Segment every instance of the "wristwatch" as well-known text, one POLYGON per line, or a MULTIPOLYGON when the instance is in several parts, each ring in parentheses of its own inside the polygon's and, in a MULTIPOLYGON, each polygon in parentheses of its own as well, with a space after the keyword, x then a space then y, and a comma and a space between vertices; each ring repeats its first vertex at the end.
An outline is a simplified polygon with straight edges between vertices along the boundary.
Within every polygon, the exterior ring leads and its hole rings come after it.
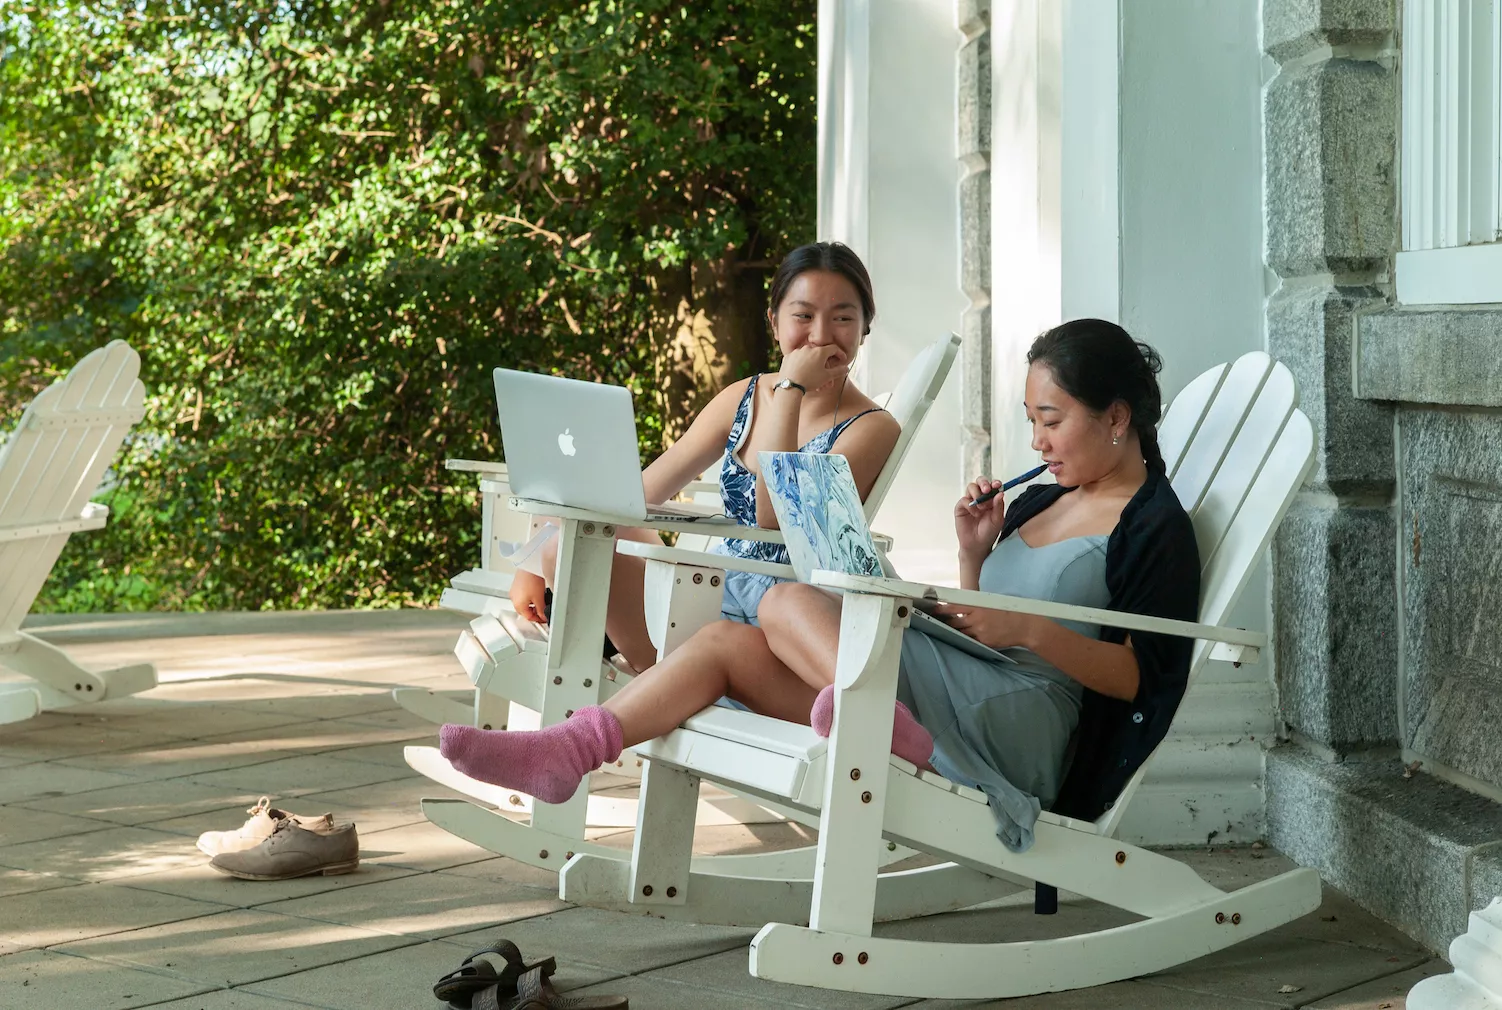
POLYGON ((788 378, 784 378, 773 386, 773 391, 791 388, 797 390, 806 395, 808 391, 806 387, 788 378))

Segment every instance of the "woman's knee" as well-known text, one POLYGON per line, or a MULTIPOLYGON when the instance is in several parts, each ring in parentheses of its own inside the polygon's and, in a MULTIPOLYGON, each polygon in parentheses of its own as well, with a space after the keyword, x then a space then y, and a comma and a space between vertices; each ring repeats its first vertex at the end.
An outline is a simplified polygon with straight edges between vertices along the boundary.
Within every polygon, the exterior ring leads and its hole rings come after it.
POLYGON ((781 582, 773 585, 766 590, 758 604, 757 619, 764 628, 778 628, 785 627, 811 604, 819 590, 806 584, 793 582, 781 582))
POLYGON ((751 625, 729 620, 720 620, 709 623, 693 634, 685 645, 720 656, 733 656, 748 650, 754 650, 759 644, 764 648, 765 639, 760 629, 751 625))

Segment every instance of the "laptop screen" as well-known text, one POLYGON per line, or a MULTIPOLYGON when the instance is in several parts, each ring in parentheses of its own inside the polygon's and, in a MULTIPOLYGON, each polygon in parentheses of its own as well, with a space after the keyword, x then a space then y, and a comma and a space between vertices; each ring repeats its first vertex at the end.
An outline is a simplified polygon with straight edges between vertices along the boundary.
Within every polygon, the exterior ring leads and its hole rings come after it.
POLYGON ((761 475, 774 508, 798 581, 808 581, 812 570, 821 569, 854 575, 883 576, 880 559, 865 519, 860 496, 844 455, 791 452, 762 452, 758 454, 761 475))

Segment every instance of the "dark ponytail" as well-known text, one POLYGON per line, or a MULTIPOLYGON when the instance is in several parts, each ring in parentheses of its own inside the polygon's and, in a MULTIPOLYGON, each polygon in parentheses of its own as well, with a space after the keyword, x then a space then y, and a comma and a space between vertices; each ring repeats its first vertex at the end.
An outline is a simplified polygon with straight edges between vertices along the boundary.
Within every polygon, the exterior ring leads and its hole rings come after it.
POLYGON ((1093 411, 1102 413, 1119 401, 1129 408, 1133 430, 1137 433, 1144 461, 1150 471, 1167 472, 1158 442, 1157 425, 1162 415, 1162 397, 1157 377, 1162 367, 1162 357, 1148 344, 1133 339, 1122 327, 1107 321, 1089 318, 1072 320, 1047 331, 1035 340, 1026 357, 1029 365, 1040 362, 1048 366, 1058 387, 1093 411))

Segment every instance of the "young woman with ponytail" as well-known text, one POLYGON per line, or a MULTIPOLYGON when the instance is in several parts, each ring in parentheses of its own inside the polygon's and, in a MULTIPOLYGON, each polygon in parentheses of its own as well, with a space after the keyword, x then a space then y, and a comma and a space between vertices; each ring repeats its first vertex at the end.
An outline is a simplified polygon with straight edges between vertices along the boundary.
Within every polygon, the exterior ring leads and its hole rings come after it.
MULTIPOLYGON (((1155 429, 1162 410, 1158 354, 1110 322, 1083 318, 1043 333, 1029 350, 1025 403, 1033 443, 1057 483, 1031 487, 1008 507, 999 495, 980 505, 968 504, 1000 483, 982 477, 969 484, 954 510, 962 588, 1187 620, 1197 617, 1200 564, 1192 525, 1166 478, 1155 429)), ((912 628, 903 636, 893 753, 988 794, 1001 841, 1017 851, 1028 847, 1041 808, 1087 819, 1097 817, 1165 735, 1186 685, 1192 643, 1185 639, 983 609, 944 606, 935 611, 965 633, 1005 654, 1010 661, 985 660, 912 628)), ((469 775, 557 802, 571 795, 586 774, 633 744, 662 734, 726 694, 758 712, 830 731, 840 598, 810 585, 783 582, 767 590, 757 611, 761 627, 724 621, 707 626, 600 707, 581 709, 569 721, 533 734, 444 727, 443 753, 469 775)))

